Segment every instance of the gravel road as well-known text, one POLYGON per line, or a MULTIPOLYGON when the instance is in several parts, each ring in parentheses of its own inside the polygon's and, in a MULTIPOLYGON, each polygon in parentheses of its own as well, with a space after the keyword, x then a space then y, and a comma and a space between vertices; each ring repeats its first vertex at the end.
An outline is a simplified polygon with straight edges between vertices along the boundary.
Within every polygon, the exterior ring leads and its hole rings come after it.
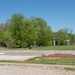
POLYGON ((18 65, 17 66, 13 65, 9 65, 11 66, 7 65, 0 65, 0 75, 75 75, 75 71, 67 71, 63 69, 65 68, 57 66, 56 68, 56 66, 44 65, 20 65, 22 66, 18 65))

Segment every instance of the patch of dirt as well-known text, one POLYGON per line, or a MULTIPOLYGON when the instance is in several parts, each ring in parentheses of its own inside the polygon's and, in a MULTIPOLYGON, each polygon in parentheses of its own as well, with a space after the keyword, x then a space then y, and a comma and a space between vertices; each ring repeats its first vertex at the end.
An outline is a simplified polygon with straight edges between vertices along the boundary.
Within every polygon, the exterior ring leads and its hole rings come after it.
POLYGON ((30 65, 29 63, 29 65, 25 64, 27 65, 23 65, 17 66, 19 65, 16 66, 12 65, 8 66, 10 65, 4 65, 2 66, 1 64, 0 69, 0 75, 75 75, 75 71, 66 71, 63 67, 59 67, 57 64, 57 66, 51 65, 36 65, 38 64, 34 65, 30 65))
POLYGON ((75 58, 75 55, 71 54, 49 54, 47 55, 43 55, 40 57, 49 58, 75 58))

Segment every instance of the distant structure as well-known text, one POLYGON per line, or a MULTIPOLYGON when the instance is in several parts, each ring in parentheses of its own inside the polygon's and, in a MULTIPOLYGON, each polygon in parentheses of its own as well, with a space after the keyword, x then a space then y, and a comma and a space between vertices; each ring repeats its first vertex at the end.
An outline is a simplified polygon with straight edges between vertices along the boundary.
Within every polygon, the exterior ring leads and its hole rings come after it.
POLYGON ((59 38, 55 38, 54 37, 53 42, 54 47, 55 45, 59 45, 60 44, 59 40, 61 40, 59 38))
POLYGON ((70 40, 68 39, 65 40, 66 44, 66 45, 70 45, 70 40))

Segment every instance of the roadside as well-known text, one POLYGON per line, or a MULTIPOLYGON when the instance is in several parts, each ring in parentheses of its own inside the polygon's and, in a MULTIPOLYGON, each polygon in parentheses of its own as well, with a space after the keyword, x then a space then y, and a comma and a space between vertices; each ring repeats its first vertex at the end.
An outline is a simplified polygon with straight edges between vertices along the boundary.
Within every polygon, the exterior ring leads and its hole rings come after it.
MULTIPOLYGON (((75 75, 75 71, 70 71, 72 70, 68 71, 64 69, 66 68, 63 67, 67 67, 68 69, 68 66, 63 65, 64 66, 60 65, 44 65, 38 64, 40 65, 36 64, 10 64, 6 63, 8 64, 2 65, 0 63, 0 75, 75 75)), ((69 66, 71 68, 73 68, 73 66, 69 66)))
POLYGON ((5 60, 18 61, 22 61, 30 59, 36 57, 34 56, 16 56, 4 55, 0 55, 0 60, 5 60))
POLYGON ((0 60, 14 60, 21 61, 28 60, 28 59, 40 56, 44 55, 53 54, 71 54, 75 55, 75 51, 66 51, 56 50, 58 51, 52 50, 49 51, 47 50, 42 51, 44 50, 37 51, 39 50, 0 50, 0 60))
MULTIPOLYGON (((37 57, 35 56, 28 56, 30 55, 26 56, 16 55, 17 56, 13 55, 7 55, 1 54, 0 56, 0 60, 5 60, 6 61, 7 60, 8 62, 0 62, 0 75, 75 75, 75 66, 67 65, 58 65, 44 64, 35 64, 31 63, 33 64, 24 63, 18 62, 20 63, 13 62, 9 62, 8 60, 13 61, 22 61, 27 60, 31 58, 37 57)), ((13 50, 14 51, 8 50, 4 50, 0 51, 1 53, 5 52, 3 53, 8 52, 10 53, 11 52, 17 53, 18 51, 19 53, 24 52, 31 52, 29 53, 33 52, 34 54, 34 52, 38 53, 36 52, 40 53, 40 52, 44 53, 46 50, 42 52, 43 51, 31 50, 15 50, 17 51, 13 50)), ((65 53, 65 52, 69 54, 69 53, 73 53, 73 51, 61 51, 57 50, 59 51, 51 50, 53 51, 47 51, 46 54, 48 54, 52 53, 50 54, 55 53, 61 53, 59 54, 65 53)), ((39 61, 37 58, 35 61, 39 61)), ((32 61, 34 59, 30 60, 32 61)))

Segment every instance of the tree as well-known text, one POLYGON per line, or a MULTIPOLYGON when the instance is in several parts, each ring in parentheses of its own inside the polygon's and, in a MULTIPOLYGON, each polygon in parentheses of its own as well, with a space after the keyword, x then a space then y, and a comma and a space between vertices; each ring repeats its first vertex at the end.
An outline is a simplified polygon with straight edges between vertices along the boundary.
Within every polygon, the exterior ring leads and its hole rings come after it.
POLYGON ((27 19, 27 21, 26 19, 24 23, 25 25, 25 30, 26 36, 25 34, 26 40, 28 45, 33 45, 35 41, 36 42, 38 38, 38 34, 37 36, 39 28, 36 20, 34 19, 27 19))
POLYGON ((1 47, 1 43, 3 39, 4 35, 3 30, 0 29, 0 45, 1 47))
POLYGON ((63 28, 61 29, 56 33, 56 37, 54 38, 59 38, 60 40, 60 44, 63 45, 65 44, 65 40, 69 38, 68 33, 68 29, 67 28, 63 28))
POLYGON ((12 15, 11 19, 10 19, 4 24, 0 24, 2 25, 1 28, 3 29, 4 37, 2 40, 4 40, 2 42, 8 47, 17 47, 18 49, 18 47, 22 48, 27 46, 37 44, 35 45, 40 45, 44 46, 47 45, 51 45, 52 44, 52 40, 53 36, 51 28, 48 24, 47 26, 47 22, 41 18, 32 17, 27 19, 28 18, 25 18, 22 14, 18 13, 16 13, 12 15))
POLYGON ((13 48, 14 46, 14 44, 15 40, 11 34, 11 32, 9 30, 8 28, 8 30, 4 32, 4 37, 2 41, 2 46, 4 46, 8 48, 13 48))
MULTIPOLYGON (((6 34, 4 33, 8 30, 8 26, 7 21, 5 24, 3 23, 0 24, 0 45, 2 46, 6 43, 4 42, 3 41, 5 38, 6 34)), ((8 38, 8 35, 7 36, 8 38)))
POLYGON ((22 47, 24 40, 23 42, 23 37, 22 33, 23 29, 22 30, 23 26, 24 16, 21 14, 13 14, 11 19, 10 20, 10 27, 9 28, 12 35, 15 40, 15 46, 18 47, 22 47))
POLYGON ((51 37, 52 39, 52 32, 51 27, 47 25, 47 22, 40 18, 36 18, 36 19, 38 23, 38 25, 40 29, 38 32, 38 39, 37 43, 40 45, 50 45, 52 42, 51 37))

